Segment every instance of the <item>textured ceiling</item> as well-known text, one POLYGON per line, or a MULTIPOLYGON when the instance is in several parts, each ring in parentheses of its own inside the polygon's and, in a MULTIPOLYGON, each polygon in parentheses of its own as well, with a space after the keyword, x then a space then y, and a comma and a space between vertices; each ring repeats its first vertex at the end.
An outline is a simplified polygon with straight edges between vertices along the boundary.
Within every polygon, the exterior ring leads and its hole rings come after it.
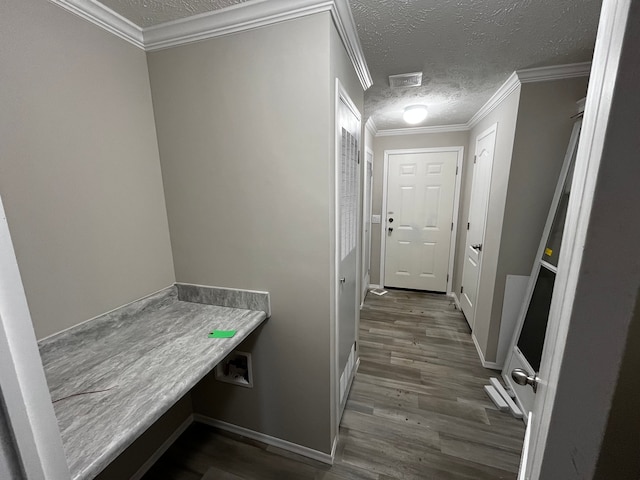
POLYGON ((166 22, 228 7, 249 1, 250 0, 99 0, 105 5, 140 27, 146 27, 166 22))
POLYGON ((429 109, 429 117, 418 126, 461 124, 467 122, 491 96, 513 71, 525 68, 591 61, 601 2, 600 0, 349 0, 365 56, 375 84, 365 93, 365 118, 372 116, 379 129, 407 128, 401 117, 405 106, 414 103, 425 103, 429 109), (390 89, 388 75, 423 71, 422 87, 390 89))

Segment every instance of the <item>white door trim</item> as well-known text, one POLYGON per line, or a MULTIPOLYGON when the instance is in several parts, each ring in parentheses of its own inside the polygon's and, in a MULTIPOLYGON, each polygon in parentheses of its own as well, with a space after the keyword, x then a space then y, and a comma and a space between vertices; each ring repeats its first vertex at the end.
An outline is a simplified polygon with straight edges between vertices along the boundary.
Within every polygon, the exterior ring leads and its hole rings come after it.
MULTIPOLYGON (((333 226, 334 234, 333 242, 334 264, 334 270, 332 286, 334 303, 333 308, 333 352, 332 359, 333 365, 332 370, 334 377, 333 384, 334 392, 335 434, 337 439, 341 417, 340 381, 341 373, 339 369, 339 311, 340 307, 339 298, 340 286, 339 282, 340 262, 340 199, 339 178, 340 144, 341 133, 338 118, 341 100, 348 107, 361 124, 361 114, 337 76, 335 82, 334 129, 334 176, 333 180, 334 198, 334 222, 333 226)), ((361 241, 360 222, 356 221, 357 226, 356 237, 356 280, 355 310, 357 316, 359 311, 360 271, 361 241)), ((362 175, 362 168, 358 168, 358 197, 360 198, 362 175)), ((359 138, 359 152, 362 146, 361 138, 359 138)), ((356 323, 356 339, 359 326, 356 323)))
MULTIPOLYGON (((604 319, 599 311, 593 312, 595 320, 590 327, 583 320, 579 335, 574 326, 570 332, 570 324, 584 319, 578 318, 589 305, 589 287, 578 293, 578 286, 593 284, 597 269, 584 276, 584 261, 590 268, 598 263, 593 260, 601 255, 598 250, 584 250, 588 239, 597 246, 605 243, 588 230, 608 226, 605 217, 592 217, 592 207, 605 204, 612 198, 611 187, 603 187, 598 203, 595 198, 599 185, 613 182, 618 190, 615 195, 622 200, 632 196, 630 192, 637 192, 636 177, 624 170, 612 171, 611 159, 630 147, 630 140, 638 125, 637 116, 628 115, 625 133, 620 137, 628 143, 605 154, 605 143, 611 149, 610 115, 613 107, 618 109, 616 127, 620 128, 620 105, 626 101, 621 92, 616 92, 619 69, 626 75, 622 89, 628 91, 634 66, 620 64, 624 43, 629 42, 626 48, 631 48, 631 36, 639 31, 633 18, 629 19, 633 2, 629 0, 604 0, 600 19, 587 95, 581 136, 578 147, 574 177, 560 255, 544 350, 540 373, 543 389, 537 394, 534 412, 539 412, 539 428, 532 431, 526 479, 539 479, 545 457, 552 448, 561 446, 571 453, 574 469, 577 461, 583 478, 591 478, 596 466, 600 449, 622 356, 637 292, 637 272, 631 280, 631 267, 617 269, 616 275, 600 283, 599 288, 612 288, 612 294, 596 310, 608 309, 606 315, 615 320, 607 330, 607 346, 582 362, 569 361, 593 347, 590 340, 599 333, 597 329, 604 319), (560 426, 551 424, 559 402, 566 410, 568 401, 567 391, 572 391, 572 398, 578 398, 593 385, 601 385, 597 393, 579 408, 579 440, 572 441, 578 432, 567 432, 560 426), (556 399, 561 371, 564 381, 562 398, 556 399), (609 169, 606 176, 599 172, 603 157, 609 169), (588 385, 575 389, 587 377, 588 385)), ((617 265, 621 265, 635 246, 627 236, 632 232, 637 238, 637 228, 635 222, 626 222, 622 235, 606 243, 624 247, 614 257, 617 265)), ((616 218, 624 214, 619 210, 613 210, 616 218)), ((561 468, 549 463, 548 468, 561 468)))
POLYGON ((369 262, 370 264, 371 250, 371 225, 372 203, 373 196, 372 187, 368 188, 368 180, 367 175, 368 167, 368 163, 372 163, 372 170, 373 172, 374 154, 373 150, 366 146, 364 147, 364 160, 362 166, 362 183, 363 187, 362 206, 362 210, 363 214, 362 219, 362 258, 361 269, 363 274, 362 277, 362 283, 360 287, 360 294, 363 296, 359 307, 362 308, 364 301, 364 294, 369 287, 370 281, 370 272, 364 272, 364 267, 368 261, 364 257, 364 246, 366 242, 364 230, 366 219, 364 215, 366 198, 368 196, 370 197, 369 206, 369 223, 370 225, 368 237, 369 245, 369 262), (371 162, 367 159, 371 156, 371 162))
MULTIPOLYGON (((483 138, 495 132, 496 134, 493 147, 493 155, 491 161, 491 166, 490 179, 486 201, 486 205, 483 222, 484 224, 482 239, 481 244, 486 246, 486 227, 489 211, 489 206, 492 187, 491 179, 493 178, 493 165, 495 161, 495 150, 497 142, 497 133, 498 123, 496 122, 476 136, 474 150, 474 156, 476 155, 477 149, 478 139, 483 138)), ((472 330, 475 325, 476 310, 478 298, 478 293, 476 290, 476 305, 473 310, 474 318, 467 320, 470 325, 472 330)), ((478 275, 477 288, 479 289, 484 261, 484 257, 483 256, 478 269, 478 275)), ((473 191, 474 171, 472 178, 471 192, 473 191)), ((465 238, 465 253, 467 246, 467 242, 465 238)), ((463 266, 463 278, 464 276, 464 264, 463 266)), ((468 223, 470 219, 467 217, 468 223)))
POLYGON ((18 454, 28 480, 61 479, 69 479, 70 475, 66 461, 61 438, 42 364, 27 302, 2 202, 0 198, 0 383, 10 426, 14 434, 18 454))
POLYGON ((452 216, 453 227, 450 244, 450 252, 448 266, 448 278, 446 292, 452 294, 452 288, 454 261, 456 240, 458 229, 458 216, 460 201, 460 195, 462 171, 462 167, 464 155, 464 146, 453 146, 451 147, 440 147, 405 149, 400 149, 384 150, 384 156, 382 202, 381 229, 380 273, 380 286, 384 289, 385 281, 386 230, 387 193, 388 187, 389 155, 398 154, 426 153, 447 152, 457 152, 457 161, 456 166, 457 170, 455 182, 453 215, 452 216))

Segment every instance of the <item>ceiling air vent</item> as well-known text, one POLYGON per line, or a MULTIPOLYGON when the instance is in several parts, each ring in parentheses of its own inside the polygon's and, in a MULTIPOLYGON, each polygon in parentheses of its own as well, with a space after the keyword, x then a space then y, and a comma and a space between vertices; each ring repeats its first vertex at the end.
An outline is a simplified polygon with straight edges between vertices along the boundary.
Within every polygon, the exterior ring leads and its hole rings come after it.
POLYGON ((403 87, 412 87, 421 86, 422 80, 422 72, 416 72, 412 73, 394 75, 390 75, 389 78, 390 87, 394 88, 403 87))

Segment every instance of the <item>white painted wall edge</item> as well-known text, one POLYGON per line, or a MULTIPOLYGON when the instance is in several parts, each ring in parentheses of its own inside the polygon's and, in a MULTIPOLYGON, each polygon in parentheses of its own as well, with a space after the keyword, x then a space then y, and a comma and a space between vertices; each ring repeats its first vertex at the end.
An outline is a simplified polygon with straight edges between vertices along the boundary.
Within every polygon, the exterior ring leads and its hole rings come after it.
POLYGON ((319 461, 326 464, 332 465, 334 463, 336 439, 334 439, 332 447, 332 452, 329 454, 262 433, 232 424, 218 420, 199 414, 194 414, 194 421, 201 423, 249 438, 299 455, 319 461))
POLYGON ((194 418, 193 414, 187 417, 171 434, 161 445, 143 464, 132 476, 130 480, 140 480, 162 456, 186 430, 194 422, 194 418))
POLYGON ((502 366, 501 366, 494 362, 489 362, 485 360, 484 355, 482 351, 476 338, 474 333, 472 333, 472 339, 476 348, 481 362, 483 367, 486 368, 496 370, 502 370, 502 366))
POLYGON ((0 386, 4 399, 9 425, 14 434, 18 454, 25 472, 27 480, 66 479, 70 477, 62 442, 39 352, 27 302, 1 198, 0 199, 0 386))
POLYGON ((141 28, 96 0, 49 0, 49 1, 146 51, 154 51, 257 28, 322 12, 330 12, 337 30, 364 90, 368 89, 373 83, 360 42, 353 17, 347 0, 274 0, 242 3, 233 6, 163 23, 145 28, 141 28))
POLYGON ((457 309, 462 312, 461 306, 458 298, 455 292, 451 292, 447 294, 448 296, 452 297, 453 300, 457 309))

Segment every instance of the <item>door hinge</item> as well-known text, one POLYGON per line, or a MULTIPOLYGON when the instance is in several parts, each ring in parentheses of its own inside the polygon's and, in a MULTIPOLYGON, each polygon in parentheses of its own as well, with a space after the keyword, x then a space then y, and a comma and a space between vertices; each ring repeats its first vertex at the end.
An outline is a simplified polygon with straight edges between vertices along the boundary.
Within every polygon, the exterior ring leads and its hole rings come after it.
POLYGON ((470 228, 470 224, 468 221, 467 226, 467 230, 471 229, 470 228))
POLYGON ((474 155, 474 164, 476 164, 477 159, 477 155, 474 155))
POLYGON ((358 151, 357 158, 357 164, 360 164, 360 151, 358 151))
POLYGON ((458 166, 456 166, 456 173, 454 174, 458 175, 458 166))
POLYGON ((449 274, 447 274, 446 280, 448 283, 449 279, 449 274))
POLYGON ((462 295, 463 291, 464 287, 462 285, 461 287, 461 290, 460 291, 462 295))
POLYGON ((453 221, 451 224, 451 231, 453 231, 454 225, 453 221))

